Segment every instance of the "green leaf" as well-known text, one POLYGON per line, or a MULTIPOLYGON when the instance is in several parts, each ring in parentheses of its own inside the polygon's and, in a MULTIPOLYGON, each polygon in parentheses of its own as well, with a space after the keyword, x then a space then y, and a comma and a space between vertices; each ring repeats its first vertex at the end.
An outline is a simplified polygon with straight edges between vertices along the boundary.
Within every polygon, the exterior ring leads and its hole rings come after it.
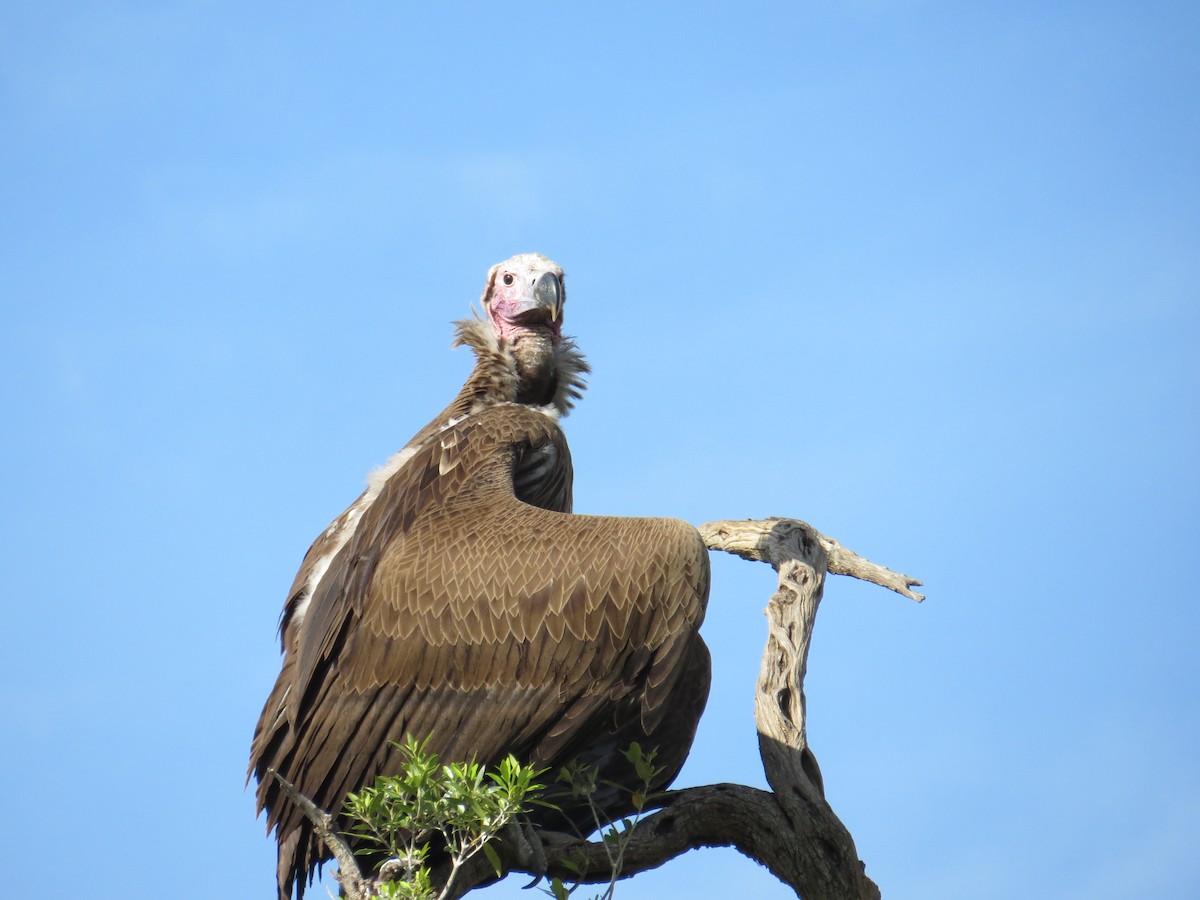
POLYGON ((482 846, 482 850, 492 865, 497 877, 501 877, 503 873, 503 868, 501 860, 497 852, 489 842, 482 846))

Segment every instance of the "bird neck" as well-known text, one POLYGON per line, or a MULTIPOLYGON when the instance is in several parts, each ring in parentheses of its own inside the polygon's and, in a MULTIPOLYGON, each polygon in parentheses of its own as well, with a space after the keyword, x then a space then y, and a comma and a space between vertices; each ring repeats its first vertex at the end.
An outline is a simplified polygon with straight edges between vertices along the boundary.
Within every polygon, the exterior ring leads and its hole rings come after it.
POLYGON ((590 368, 571 338, 535 329, 528 329, 508 339, 498 338, 487 323, 477 318, 456 323, 455 346, 468 345, 476 355, 476 365, 452 406, 460 416, 489 405, 507 402, 542 407, 555 416, 566 415, 585 387, 584 376, 590 368))
POLYGON ((558 378, 555 336, 544 330, 531 330, 516 334, 510 344, 516 377, 516 394, 512 399, 521 405, 544 406, 552 403, 556 394, 558 378))

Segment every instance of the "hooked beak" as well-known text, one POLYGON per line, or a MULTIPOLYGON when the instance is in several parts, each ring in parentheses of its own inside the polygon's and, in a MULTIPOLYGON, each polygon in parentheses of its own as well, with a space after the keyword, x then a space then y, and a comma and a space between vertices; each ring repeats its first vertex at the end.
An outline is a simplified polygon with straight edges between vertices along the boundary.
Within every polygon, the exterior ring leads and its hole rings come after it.
POLYGON ((563 302, 559 279, 552 273, 544 273, 536 282, 534 294, 538 307, 546 311, 552 323, 556 323, 561 316, 563 302))

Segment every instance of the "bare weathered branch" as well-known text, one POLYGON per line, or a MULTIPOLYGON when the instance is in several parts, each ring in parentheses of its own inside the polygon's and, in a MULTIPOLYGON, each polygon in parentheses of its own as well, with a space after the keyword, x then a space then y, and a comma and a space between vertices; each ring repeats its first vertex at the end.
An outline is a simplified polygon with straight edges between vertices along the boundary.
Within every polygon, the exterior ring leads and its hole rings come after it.
POLYGON ((834 539, 819 533, 808 524, 796 519, 769 518, 764 520, 722 520, 703 524, 697 527, 709 548, 726 552, 751 560, 776 563, 767 556, 769 548, 763 541, 777 523, 794 523, 812 530, 827 556, 827 571, 835 574, 849 576, 890 589, 918 602, 925 600, 924 595, 910 590, 915 586, 921 586, 923 582, 904 574, 898 573, 863 558, 834 539))
MULTIPOLYGON (((657 798, 662 807, 639 821, 629 833, 618 878, 624 879, 659 866, 694 848, 729 846, 771 868, 772 861, 786 856, 789 851, 791 826, 770 792, 738 784, 719 784, 668 792, 657 798)), ((542 845, 541 865, 535 869, 522 860, 518 848, 496 847, 506 872, 559 878, 568 883, 604 884, 612 878, 611 850, 600 841, 588 841, 558 832, 538 832, 542 845)), ((463 871, 463 883, 485 884, 496 878, 487 860, 473 859, 463 871)), ((785 873, 773 870, 782 879, 785 873)))

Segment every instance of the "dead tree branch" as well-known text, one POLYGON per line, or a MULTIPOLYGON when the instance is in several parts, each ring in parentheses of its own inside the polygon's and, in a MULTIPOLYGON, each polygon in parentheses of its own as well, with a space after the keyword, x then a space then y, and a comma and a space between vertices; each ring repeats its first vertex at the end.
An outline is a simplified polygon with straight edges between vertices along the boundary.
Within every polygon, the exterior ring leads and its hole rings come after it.
POLYGON ((769 518, 764 520, 723 520, 703 524, 697 527, 709 548, 726 552, 751 560, 768 562, 778 570, 780 561, 771 557, 770 553, 778 553, 778 541, 764 539, 764 528, 768 533, 777 523, 786 528, 799 527, 811 532, 827 555, 827 572, 848 576, 890 589, 918 602, 925 600, 923 594, 914 592, 910 588, 923 585, 921 581, 904 574, 898 573, 863 558, 834 539, 819 533, 808 524, 796 519, 769 518))

